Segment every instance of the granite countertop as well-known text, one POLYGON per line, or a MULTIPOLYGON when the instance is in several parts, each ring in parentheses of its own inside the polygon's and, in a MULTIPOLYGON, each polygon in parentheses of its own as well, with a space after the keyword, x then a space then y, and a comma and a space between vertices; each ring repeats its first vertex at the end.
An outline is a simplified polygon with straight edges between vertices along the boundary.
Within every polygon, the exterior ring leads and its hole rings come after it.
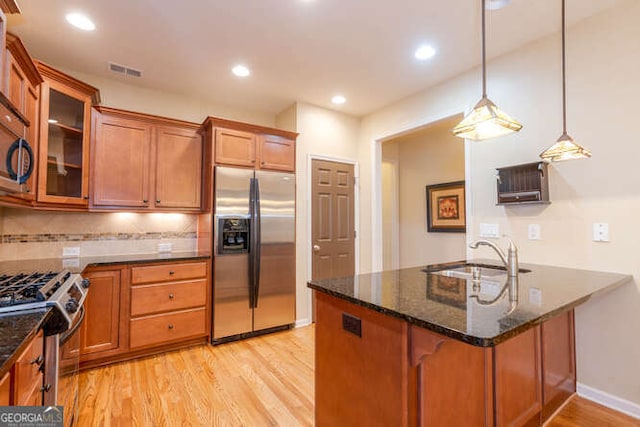
POLYGON ((81 273, 85 268, 90 267, 157 262, 178 261, 185 261, 211 258, 210 252, 194 251, 185 251, 183 252, 155 253, 146 253, 114 255, 97 256, 74 258, 55 258, 12 261, 0 261, 0 273, 13 274, 20 272, 33 271, 59 271, 64 268, 68 269, 73 273, 81 273))
MULTIPOLYGON (((308 286, 313 289, 406 321, 410 323, 476 346, 487 347, 493 346, 534 326, 560 313, 585 302, 595 294, 609 290, 632 280, 632 275, 599 272, 534 264, 521 264, 520 268, 532 271, 519 274, 517 281, 509 281, 505 275, 485 276, 479 285, 470 279, 443 276, 432 273, 466 261, 404 269, 332 279, 309 281, 308 286)), ((491 265, 497 265, 495 261, 483 260, 471 260, 467 262, 491 265)))
POLYGON ((0 316, 0 378, 8 371, 21 353, 46 320, 50 312, 50 308, 45 308, 41 309, 28 310, 6 314, 0 316))
MULTIPOLYGON (((211 258, 210 253, 206 252, 191 251, 187 252, 136 254, 86 257, 65 259, 59 258, 10 261, 0 261, 0 274, 15 274, 21 272, 50 271, 59 271, 64 267, 75 273, 81 273, 85 268, 90 267, 157 262, 198 260, 211 258)), ((46 319, 51 309, 29 310, 0 314, 0 378, 9 369, 24 346, 41 327, 46 319)))

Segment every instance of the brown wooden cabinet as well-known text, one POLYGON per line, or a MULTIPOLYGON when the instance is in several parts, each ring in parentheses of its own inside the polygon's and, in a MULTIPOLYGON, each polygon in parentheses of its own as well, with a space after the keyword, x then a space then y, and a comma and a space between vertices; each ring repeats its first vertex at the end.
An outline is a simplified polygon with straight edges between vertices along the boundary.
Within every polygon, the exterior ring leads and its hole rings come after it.
POLYGON ((209 288, 207 284, 207 262, 197 262, 131 267, 130 349, 160 346, 186 340, 208 337, 209 331, 208 300, 209 288))
POLYGON ((42 329, 36 336, 17 359, 13 367, 13 403, 18 406, 35 405, 42 405, 42 389, 44 376, 41 367, 44 362, 44 342, 42 329))
POLYGON ((212 117, 208 117, 203 124, 207 137, 213 148, 214 164, 246 167, 259 169, 295 172, 295 141, 298 133, 212 117))
POLYGON ((208 342, 211 316, 210 295, 210 260, 172 261, 157 263, 93 267, 82 272, 91 282, 85 305, 86 317, 81 329, 82 340, 80 358, 82 369, 98 366, 194 344, 208 342))
POLYGON ((11 33, 7 33, 6 38, 6 83, 5 94, 12 104, 29 123, 24 137, 31 147, 34 155, 32 161, 34 169, 30 177, 21 187, 21 191, 11 197, 33 202, 36 197, 37 175, 39 110, 38 106, 39 98, 39 86, 43 80, 32 59, 19 38, 11 33))
POLYGON ((84 304, 86 314, 84 322, 81 328, 81 339, 80 356, 82 362, 89 361, 120 353, 122 349, 120 331, 122 303, 123 295, 122 270, 117 269, 113 270, 95 270, 86 272, 84 276, 90 280, 90 290, 84 304))
POLYGON ((11 373, 7 372, 0 380, 0 406, 7 406, 11 405, 11 373))
POLYGON ((318 427, 343 425, 382 426, 406 426, 408 422, 407 409, 408 405, 407 368, 407 354, 408 348, 407 323, 317 292, 316 297, 317 305, 315 339, 315 402, 316 407, 315 422, 318 427))
POLYGON ((364 425, 437 426, 459 425, 540 426, 575 390, 575 355, 573 329, 573 311, 564 312, 493 347, 477 347, 405 322, 322 293, 316 293, 316 423, 319 427, 327 425, 364 425))
POLYGON ((37 200, 41 204, 51 204, 81 208, 87 206, 89 195, 89 150, 90 114, 91 105, 99 103, 99 94, 98 90, 41 62, 36 62, 37 67, 44 80, 40 87, 40 120, 39 139, 40 143, 37 200))
POLYGON ((91 147, 91 209, 113 209, 132 208, 144 210, 186 211, 198 211, 201 207, 202 177, 202 140, 196 124, 108 108, 100 107, 94 111, 94 128, 91 147))

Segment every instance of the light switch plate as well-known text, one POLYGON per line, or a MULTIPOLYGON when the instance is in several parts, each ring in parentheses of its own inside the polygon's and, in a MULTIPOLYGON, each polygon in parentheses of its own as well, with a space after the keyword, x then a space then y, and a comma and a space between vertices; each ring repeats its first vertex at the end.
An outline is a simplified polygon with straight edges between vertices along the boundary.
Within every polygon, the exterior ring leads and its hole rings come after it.
POLYGON ((63 250, 62 257, 79 257, 80 255, 80 247, 63 247, 63 250))
POLYGON ((499 230, 499 224, 491 223, 480 223, 479 226, 479 236, 482 237, 494 238, 498 238, 500 237, 499 230))
POLYGON ((593 242, 609 242, 610 240, 609 227, 609 223, 593 223, 593 242))
POLYGON ((528 227, 528 239, 531 240, 541 240, 541 228, 540 224, 529 224, 528 227))

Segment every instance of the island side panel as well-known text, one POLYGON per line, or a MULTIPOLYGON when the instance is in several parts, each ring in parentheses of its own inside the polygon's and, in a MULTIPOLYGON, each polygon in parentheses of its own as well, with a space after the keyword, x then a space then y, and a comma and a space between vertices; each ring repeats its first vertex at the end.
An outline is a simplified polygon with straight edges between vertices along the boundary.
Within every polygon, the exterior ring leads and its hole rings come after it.
POLYGON ((316 291, 317 310, 316 314, 315 373, 315 423, 316 427, 333 426, 408 426, 408 336, 408 325, 402 321, 316 291), (347 322, 356 323, 360 321, 361 337, 343 328, 343 314, 349 315, 347 322))
POLYGON ((492 349, 473 346, 412 325, 410 329, 411 353, 411 377, 416 379, 410 382, 412 389, 409 396, 416 396, 415 403, 416 425, 423 427, 454 426, 493 426, 493 388, 492 349))
POLYGON ((496 346, 494 352, 494 372, 496 413, 496 426, 541 426, 540 418, 542 406, 542 369, 540 345, 540 327, 536 326, 496 346))
POLYGON ((543 365, 543 401, 542 422, 546 421, 576 390, 575 334, 574 329, 574 309, 560 314, 545 322, 541 326, 543 365))

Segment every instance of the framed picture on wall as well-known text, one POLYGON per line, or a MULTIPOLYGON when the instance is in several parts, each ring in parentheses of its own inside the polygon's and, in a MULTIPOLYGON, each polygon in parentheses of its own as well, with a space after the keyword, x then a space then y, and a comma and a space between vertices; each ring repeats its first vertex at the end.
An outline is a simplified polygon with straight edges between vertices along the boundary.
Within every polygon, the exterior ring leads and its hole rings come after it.
POLYGON ((426 186, 427 216, 427 232, 459 232, 464 233, 466 229, 465 190, 465 181, 451 182, 426 186))

